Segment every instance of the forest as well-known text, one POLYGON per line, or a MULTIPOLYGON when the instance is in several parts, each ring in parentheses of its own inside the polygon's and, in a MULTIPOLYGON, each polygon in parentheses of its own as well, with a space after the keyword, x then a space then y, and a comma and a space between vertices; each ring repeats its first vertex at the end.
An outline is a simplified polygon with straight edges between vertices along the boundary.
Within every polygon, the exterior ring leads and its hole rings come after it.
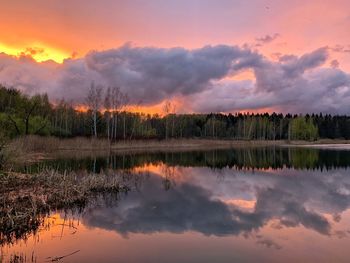
POLYGON ((112 141, 120 140, 147 139, 194 138, 203 138, 245 140, 304 140, 313 141, 320 138, 339 139, 350 139, 350 117, 343 115, 333 115, 318 113, 299 115, 271 113, 259 114, 242 113, 228 114, 217 113, 199 114, 177 114, 174 106, 168 100, 164 105, 162 114, 153 114, 137 113, 128 111, 129 101, 127 94, 123 94, 118 87, 106 88, 92 83, 83 105, 86 110, 78 110, 73 104, 63 100, 56 103, 50 102, 47 94, 28 96, 16 89, 0 86, 0 130, 1 136, 12 138, 23 135, 36 134, 34 135, 65 137, 90 136, 102 138, 107 138, 112 141))

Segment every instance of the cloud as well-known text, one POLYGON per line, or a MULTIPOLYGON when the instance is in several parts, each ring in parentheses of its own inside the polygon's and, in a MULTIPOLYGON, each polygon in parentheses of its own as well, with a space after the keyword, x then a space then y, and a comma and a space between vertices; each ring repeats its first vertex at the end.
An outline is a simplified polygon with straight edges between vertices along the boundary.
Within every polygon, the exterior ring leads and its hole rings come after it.
POLYGON ((276 33, 272 35, 266 35, 262 37, 258 38, 256 38, 256 41, 261 44, 267 44, 273 41, 279 37, 280 37, 280 34, 276 33))
POLYGON ((330 66, 333 68, 339 68, 340 63, 339 62, 339 61, 335 59, 336 60, 332 60, 330 63, 330 66))
POLYGON ((0 81, 19 88, 28 94, 45 91, 53 98, 63 97, 82 102, 91 81, 97 82, 107 86, 120 86, 123 91, 128 93, 133 102, 142 101, 146 104, 154 104, 172 96, 185 96, 198 93, 211 87, 211 81, 224 78, 232 68, 233 62, 238 69, 246 63, 252 63, 259 55, 249 50, 237 47, 225 46, 206 47, 190 51, 182 48, 163 49, 157 48, 139 48, 126 45, 119 48, 100 52, 94 51, 90 52, 83 59, 66 59, 62 65, 57 65, 55 69, 50 68, 44 63, 37 63, 5 55, 1 57, 0 81), (24 82, 19 79, 19 75, 23 78, 33 79, 33 81, 24 82), (50 69, 53 73, 48 77, 50 69))
POLYGON ((282 249, 282 246, 277 243, 274 241, 270 239, 258 239, 258 241, 256 243, 264 246, 268 248, 273 248, 278 250, 282 249))
POLYGON ((329 56, 327 48, 321 48, 312 52, 299 57, 290 55, 281 57, 278 62, 269 61, 265 59, 258 64, 246 65, 246 69, 250 69, 254 70, 255 80, 239 81, 221 81, 216 83, 215 88, 205 91, 197 96, 196 100, 193 96, 188 101, 194 101, 193 108, 197 111, 221 111, 225 112, 246 109, 273 108, 277 111, 297 113, 314 112, 341 113, 345 114, 349 113, 349 109, 347 105, 350 103, 350 75, 342 70, 334 68, 327 68, 321 67, 327 60, 329 56))
POLYGON ((142 101, 147 104, 157 103, 167 98, 177 96, 185 96, 193 94, 197 94, 212 87, 211 81, 221 79, 228 75, 234 63, 237 68, 245 65, 260 56, 251 51, 237 47, 224 46, 206 47, 194 50, 188 50, 181 48, 166 49, 152 48, 134 48, 127 45, 118 49, 101 52, 92 52, 87 55, 85 59, 88 69, 98 73, 108 85, 119 85, 135 101, 142 101))
MULTIPOLYGON (((224 182, 218 184, 217 177, 213 175, 213 170, 206 168, 193 168, 181 170, 187 180, 180 180, 168 191, 164 190, 161 176, 151 173, 142 182, 137 191, 132 191, 114 206, 100 204, 88 208, 82 216, 83 223, 91 227, 96 227, 115 231, 125 236, 131 233, 153 233, 162 232, 181 233, 189 231, 194 231, 206 235, 225 236, 255 233, 272 221, 278 220, 278 226, 287 228, 300 226, 327 236, 332 236, 332 225, 324 214, 338 215, 350 207, 350 181, 345 170, 334 170, 326 172, 316 171, 305 171, 283 170, 278 176, 264 172, 233 174, 231 169, 224 169, 220 174, 223 178, 224 182), (252 198, 256 200, 255 205, 251 210, 243 209, 224 200, 241 199, 252 198)), ((278 244, 259 238, 259 244, 278 249, 282 247, 278 244)))
POLYGON ((57 64, 51 61, 46 62, 42 63, 38 63, 29 56, 22 56, 18 58, 4 54, 5 53, 0 53, 0 81, 1 83, 9 86, 13 86, 23 91, 28 94, 42 93, 46 92, 51 91, 51 81, 55 80, 57 73, 57 64))
POLYGON ((33 48, 27 48, 22 52, 19 54, 22 56, 34 56, 38 54, 42 54, 46 51, 42 48, 35 47, 33 48))
POLYGON ((222 236, 242 233, 240 232, 251 230, 262 223, 256 221, 258 218, 249 219, 249 216, 240 211, 233 210, 223 202, 218 200, 212 200, 208 191, 195 185, 189 184, 180 184, 168 191, 163 190, 161 179, 159 176, 152 175, 148 180, 144 182, 142 189, 139 193, 133 192, 129 193, 125 200, 121 201, 117 207, 93 207, 85 212, 83 216, 83 223, 93 227, 99 227, 104 229, 113 230, 125 236, 131 233, 148 233, 163 232, 182 233, 188 231, 194 231, 199 232, 205 235, 211 235, 222 236), (235 215, 243 220, 231 219, 235 215))
POLYGON ((280 64, 285 74, 285 76, 287 76, 291 78, 301 76, 306 70, 315 68, 320 66, 324 64, 326 61, 328 57, 328 48, 324 47, 316 50, 310 53, 304 55, 299 58, 294 57, 293 59, 289 59, 284 63, 280 64))
MULTIPOLYGON (((284 112, 290 111, 293 113, 306 112, 350 113, 348 107, 350 100, 350 75, 332 65, 331 69, 323 66, 329 58, 329 49, 324 47, 301 56, 280 54, 277 61, 270 60, 259 53, 246 47, 230 46, 225 45, 211 46, 190 50, 182 48, 171 48, 135 47, 127 44, 118 48, 104 51, 92 51, 82 58, 76 58, 66 59, 61 65, 51 61, 40 63, 36 62, 29 57, 16 58, 5 54, 0 54, 0 82, 20 89, 26 93, 30 94, 47 92, 52 99, 58 99, 63 98, 80 103, 84 101, 87 91, 92 81, 105 86, 119 86, 131 99, 131 103, 137 103, 141 101, 144 105, 154 105, 166 99, 176 98, 184 101, 188 109, 199 112, 220 111, 232 111, 248 109, 271 108, 284 112), (244 80, 235 80, 235 76, 249 70, 254 73, 253 78, 244 80)), ((35 50, 27 52, 41 52, 35 50)))
POLYGON ((329 48, 333 51, 339 53, 350 53, 350 45, 346 46, 342 45, 336 45, 336 46, 329 48))
POLYGON ((283 189, 279 189, 275 188, 263 189, 259 190, 257 198, 258 198, 256 209, 256 213, 269 216, 268 218, 272 216, 279 218, 282 225, 290 227, 294 227, 300 224, 307 228, 313 229, 320 233, 324 234, 328 234, 330 231, 330 224, 325 217, 312 211, 308 211, 304 206, 304 202, 303 198, 298 197, 294 194, 291 195, 290 191, 283 189))

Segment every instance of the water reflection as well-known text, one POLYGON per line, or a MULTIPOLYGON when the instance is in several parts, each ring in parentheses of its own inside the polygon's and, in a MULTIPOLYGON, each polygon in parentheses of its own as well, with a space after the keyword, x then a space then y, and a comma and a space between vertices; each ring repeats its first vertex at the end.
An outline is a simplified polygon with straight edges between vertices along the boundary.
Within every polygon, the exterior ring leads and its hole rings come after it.
POLYGON ((61 157, 31 165, 22 168, 22 170, 33 173, 39 171, 44 168, 54 168, 62 171, 67 170, 79 170, 84 169, 89 171, 98 172, 107 169, 121 170, 132 169, 152 164, 154 165, 162 163, 171 166, 194 167, 208 167, 217 169, 230 168, 234 168, 238 170, 247 169, 281 169, 285 168, 302 169, 310 169, 327 170, 341 168, 348 168, 350 165, 350 156, 349 151, 330 150, 332 149, 302 148, 274 147, 259 147, 255 148, 238 148, 203 151, 175 152, 164 152, 124 154, 113 153, 113 154, 100 156, 92 155, 85 157, 80 155, 76 156, 71 153, 71 157, 67 158, 70 154, 64 153, 61 157))
POLYGON ((131 233, 152 233, 165 231, 175 233, 182 233, 188 231, 195 231, 203 234, 220 236, 241 234, 257 230, 265 225, 271 220, 278 220, 278 227, 294 227, 299 225, 325 235, 332 235, 331 221, 325 216, 328 214, 333 215, 333 221, 340 221, 342 212, 349 208, 350 202, 350 178, 345 170, 335 170, 326 172, 312 171, 302 173, 295 171, 279 171, 278 174, 270 172, 241 173, 227 168, 222 171, 220 175, 223 179, 219 180, 212 170, 205 168, 177 168, 175 181, 173 185, 168 191, 164 191, 164 177, 155 173, 150 173, 148 179, 144 180, 139 190, 131 192, 115 207, 106 206, 90 207, 83 215, 83 222, 87 225, 115 231, 125 236, 131 233), (250 203, 251 207, 246 206, 250 203))
POLYGON ((82 210, 67 217, 61 210, 57 216, 60 225, 66 225, 66 219, 72 227, 67 228, 61 243, 57 236, 57 227, 42 229, 35 235, 33 240, 22 241, 6 247, 6 254, 17 252, 28 254, 35 252, 39 260, 49 256, 69 254, 73 251, 80 251, 64 262, 94 262, 98 260, 105 262, 153 262, 157 261, 178 262, 229 262, 236 261, 253 262, 258 260, 264 262, 330 262, 336 258, 336 262, 346 262, 350 254, 348 249, 350 229, 350 177, 347 168, 350 164, 349 152, 312 149, 261 148, 249 150, 235 149, 225 151, 144 154, 119 156, 80 160, 60 160, 60 167, 75 169, 95 169, 103 172, 114 173, 117 178, 132 190, 118 198, 106 195, 95 200, 82 210), (187 253, 173 253, 187 250, 187 253), (37 242, 39 235, 41 241, 37 242))

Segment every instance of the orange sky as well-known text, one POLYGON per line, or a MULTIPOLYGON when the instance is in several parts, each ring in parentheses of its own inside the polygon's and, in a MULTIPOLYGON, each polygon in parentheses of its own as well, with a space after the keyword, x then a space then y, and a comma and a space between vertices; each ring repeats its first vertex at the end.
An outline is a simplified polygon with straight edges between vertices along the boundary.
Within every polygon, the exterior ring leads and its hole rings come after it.
POLYGON ((200 1, 196 0, 186 1, 164 1, 156 0, 148 1, 136 0, 124 2, 106 0, 95 2, 89 2, 80 0, 67 2, 55 0, 49 1, 32 0, 28 1, 12 0, 2 4, 0 12, 2 20, 0 27, 0 51, 12 54, 18 53, 28 48, 44 48, 47 54, 35 57, 40 61, 49 58, 59 61, 74 54, 83 56, 90 50, 99 50, 117 47, 130 41, 139 46, 150 46, 165 47, 180 46, 188 48, 196 48, 209 44, 241 44, 253 42, 256 38, 277 33, 281 35, 270 45, 261 48, 266 55, 277 52, 287 53, 291 52, 299 54, 323 46, 350 45, 350 35, 348 31, 350 24, 350 2, 345 0, 279 1, 236 1, 200 1))
MULTIPOLYGON (((90 50, 105 50, 119 47, 125 43, 132 42, 134 46, 149 46, 166 48, 179 46, 189 49, 198 48, 209 44, 242 45, 247 44, 270 59, 276 58, 278 54, 290 54, 301 55, 321 47, 328 46, 332 52, 330 60, 337 60, 341 69, 350 71, 350 2, 346 0, 279 1, 275 0, 269 1, 255 0, 251 1, 237 0, 233 1, 227 0, 216 1, 212 0, 181 0, 177 1, 167 0, 150 0, 114 1, 110 0, 94 1, 77 0, 73 1, 11 0, 1 4, 0 14, 1 18, 0 29, 0 52, 16 56, 30 56, 39 62, 51 59, 61 64, 65 58, 84 57, 90 50), (277 35, 274 40, 264 42, 257 40, 268 35, 277 35)), ((252 74, 248 72, 240 76, 235 76, 236 79, 252 79, 252 74)), ((159 111, 159 106, 154 105, 148 112, 159 111)))

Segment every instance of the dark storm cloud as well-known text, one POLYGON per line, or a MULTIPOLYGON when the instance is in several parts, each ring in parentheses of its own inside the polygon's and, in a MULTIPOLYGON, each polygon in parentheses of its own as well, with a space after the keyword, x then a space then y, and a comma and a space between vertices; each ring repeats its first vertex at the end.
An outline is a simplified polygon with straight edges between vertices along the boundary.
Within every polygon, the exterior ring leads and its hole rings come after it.
POLYGON ((169 97, 181 95, 185 96, 198 93, 211 87, 211 80, 219 80, 225 77, 231 71, 234 62, 236 67, 242 67, 246 63, 252 64, 251 60, 255 60, 258 55, 248 50, 227 46, 217 46, 213 47, 209 46, 200 49, 192 50, 188 50, 181 48, 166 49, 150 48, 133 48, 127 45, 118 49, 101 52, 92 52, 87 55, 85 59, 88 68, 94 72, 98 72, 107 84, 121 86, 124 91, 128 93, 130 97, 136 101, 143 100, 143 102, 150 104, 159 102, 164 99, 169 97))
POLYGON ((170 48, 134 47, 128 44, 119 48, 103 51, 92 51, 83 58, 65 60, 63 64, 57 64, 53 62, 37 63, 29 57, 16 58, 0 53, 0 82, 20 89, 29 94, 48 92, 51 99, 58 99, 63 98, 80 103, 84 101, 87 91, 92 81, 105 86, 118 86, 129 95, 132 103, 141 102, 146 105, 152 105, 167 99, 176 97, 181 99, 185 102, 188 109, 199 112, 220 111, 232 111, 246 109, 273 108, 279 111, 296 113, 309 112, 349 113, 350 93, 350 75, 338 68, 327 68, 323 66, 329 58, 328 48, 324 47, 298 57, 294 55, 280 55, 278 61, 273 61, 246 47, 220 45, 216 46, 207 46, 199 49, 189 50, 182 48, 170 48), (228 78, 248 70, 253 73, 253 79, 239 80, 228 78))

